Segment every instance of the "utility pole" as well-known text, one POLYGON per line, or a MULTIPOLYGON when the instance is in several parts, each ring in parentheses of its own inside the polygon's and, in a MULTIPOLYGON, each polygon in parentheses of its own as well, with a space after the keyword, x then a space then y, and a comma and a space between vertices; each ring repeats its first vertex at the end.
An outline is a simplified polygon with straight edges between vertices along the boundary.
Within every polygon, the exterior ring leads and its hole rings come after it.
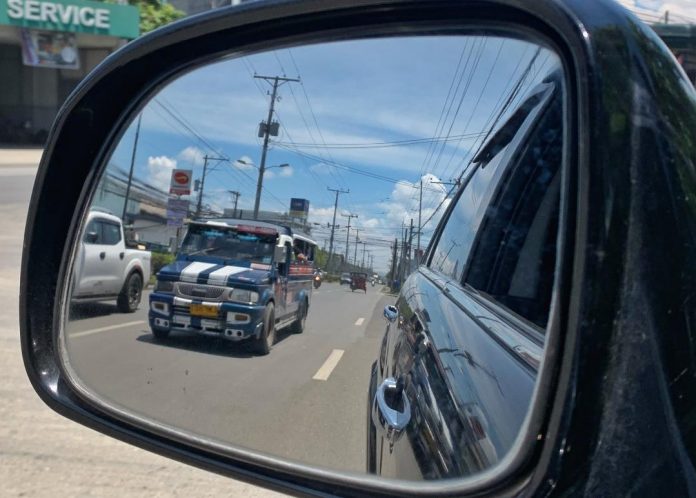
POLYGON ((397 258, 398 244, 398 240, 399 239, 395 238, 392 251, 392 258, 390 276, 390 282, 388 282, 389 288, 393 288, 392 284, 396 279, 397 258))
POLYGON ((357 265, 357 248, 359 240, 358 236, 359 234, 360 229, 356 228, 355 230, 356 234, 355 233, 354 256, 354 260, 353 258, 354 265, 358 266, 357 265))
POLYGON ((358 216, 359 215, 347 214, 347 215, 343 214, 341 216, 348 218, 347 232, 346 239, 345 260, 347 264, 349 260, 348 258, 349 254, 349 243, 350 229, 351 225, 350 225, 352 217, 353 218, 357 218, 358 216))
POLYGON ((126 220, 125 220, 130 191, 131 189, 134 166, 135 161, 140 129, 142 117, 142 112, 138 118, 133 146, 128 179, 126 189, 123 209, 121 218, 123 223, 125 224, 126 220))
POLYGON ((236 218, 237 216, 237 211, 238 199, 241 194, 239 193, 241 192, 229 190, 228 192, 232 195, 234 196, 234 200, 233 217, 236 218))
MULTIPOLYGON (((253 219, 256 220, 258 216, 264 173, 269 140, 272 130, 272 120, 277 92, 278 87, 284 83, 289 82, 299 82, 299 79, 295 79, 276 76, 275 77, 254 75, 255 79, 263 79, 269 83, 272 83, 272 91, 267 119, 264 126, 262 126, 263 136, 263 144, 258 176, 253 219)), ((277 129, 274 135, 277 135, 277 129)))
POLYGON ((228 161, 228 158, 216 157, 205 155, 204 160, 203 172, 200 184, 198 195, 197 205, 196 212, 196 218, 200 217, 201 213, 202 203, 204 192, 204 188, 205 180, 207 173, 207 168, 208 162, 213 160, 218 161, 228 161))
POLYGON ((362 264, 361 266, 364 270, 365 266, 365 262, 366 246, 367 245, 364 241, 363 243, 363 249, 362 264))
POLYGON ((331 228, 331 232, 329 244, 329 254, 327 264, 327 271, 330 271, 333 254, 333 247, 335 227, 336 215, 337 210, 338 198, 339 194, 344 193, 349 193, 349 189, 347 190, 326 188, 330 191, 335 192, 335 203, 334 208, 333 219, 331 228))
POLYGON ((412 265, 411 263, 413 258, 412 245, 413 235, 414 229, 413 218, 411 218, 410 223, 408 243, 407 253, 408 255, 408 271, 409 275, 412 265))
POLYGON ((417 247, 416 258, 418 259, 418 263, 420 263, 419 258, 421 246, 420 244, 420 240, 422 225, 421 227, 422 208, 422 204, 423 182, 421 177, 420 184, 419 201, 418 220, 417 243, 417 247))

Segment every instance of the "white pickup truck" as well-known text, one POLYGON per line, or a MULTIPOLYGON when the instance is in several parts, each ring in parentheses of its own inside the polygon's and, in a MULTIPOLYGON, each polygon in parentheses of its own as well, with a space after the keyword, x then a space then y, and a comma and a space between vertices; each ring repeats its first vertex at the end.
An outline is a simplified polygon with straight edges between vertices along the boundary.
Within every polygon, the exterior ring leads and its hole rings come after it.
POLYGON ((76 260, 72 302, 116 300, 119 311, 126 313, 132 313, 137 309, 141 299, 143 288, 150 278, 151 266, 151 255, 149 251, 127 248, 122 224, 120 218, 104 212, 93 210, 88 215, 87 223, 76 260))

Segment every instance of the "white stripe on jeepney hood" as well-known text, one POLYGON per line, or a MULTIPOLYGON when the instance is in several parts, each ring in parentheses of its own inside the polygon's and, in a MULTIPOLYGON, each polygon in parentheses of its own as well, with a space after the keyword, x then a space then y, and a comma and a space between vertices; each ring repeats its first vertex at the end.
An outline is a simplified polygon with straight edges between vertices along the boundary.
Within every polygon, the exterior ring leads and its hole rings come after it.
POLYGON ((208 275, 208 284, 225 285, 229 276, 249 270, 248 267, 226 266, 222 268, 213 272, 208 275))
POLYGON ((209 263, 199 262, 193 262, 188 265, 181 271, 180 278, 181 281, 186 282, 197 283, 197 279, 200 273, 213 267, 218 265, 209 263))

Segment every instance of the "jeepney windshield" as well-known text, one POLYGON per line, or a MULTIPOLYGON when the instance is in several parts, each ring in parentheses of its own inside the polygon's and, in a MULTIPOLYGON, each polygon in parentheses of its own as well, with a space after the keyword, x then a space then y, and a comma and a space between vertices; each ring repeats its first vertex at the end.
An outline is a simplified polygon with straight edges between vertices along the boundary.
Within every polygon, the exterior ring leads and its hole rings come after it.
POLYGON ((228 260, 246 261, 254 263, 271 264, 274 256, 274 248, 278 237, 277 233, 269 229, 258 227, 229 227, 210 225, 191 225, 180 249, 180 255, 189 256, 203 255, 228 260))

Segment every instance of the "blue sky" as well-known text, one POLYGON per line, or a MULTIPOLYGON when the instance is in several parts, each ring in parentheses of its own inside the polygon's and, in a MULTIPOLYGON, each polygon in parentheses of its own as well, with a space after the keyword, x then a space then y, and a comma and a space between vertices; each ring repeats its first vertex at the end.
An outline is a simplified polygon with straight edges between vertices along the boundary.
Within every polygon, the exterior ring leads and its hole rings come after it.
MULTIPOLYGON (((192 71, 169 84, 145 107, 135 164, 137 178, 166 190, 173 167, 194 169, 194 179, 201 176, 203 154, 228 157, 230 162, 214 162, 206 179, 205 202, 219 209, 233 206, 229 190, 240 190, 239 208, 252 209, 258 170, 252 165, 260 162, 261 140, 257 135, 258 124, 267 117, 271 87, 266 81, 253 78, 253 74, 301 78, 300 83, 286 83, 279 88, 274 118, 280 122, 280 136, 273 137, 266 163, 268 167, 288 162, 289 168, 271 168, 265 175, 261 209, 287 211, 290 197, 310 199, 310 222, 324 224, 332 220, 334 196, 326 187, 351 190, 340 197, 337 223, 343 228, 336 233, 339 251, 345 250, 346 220, 341 214, 358 214, 350 222, 375 258, 377 269, 385 271, 389 257, 388 241, 397 238, 403 223, 417 222, 419 181, 424 179, 422 221, 435 214, 423 230, 422 245, 426 244, 445 205, 448 186, 429 183, 458 177, 522 75, 527 74, 514 103, 558 64, 555 55, 528 42, 491 37, 421 37, 360 40, 291 48, 226 60, 192 71)), ((110 162, 125 169, 130 164, 135 126, 134 122, 124 135, 110 162)), ((321 246, 328 237, 328 229, 316 227, 313 234, 321 246)), ((355 233, 352 229, 350 254, 352 259, 355 233)))

